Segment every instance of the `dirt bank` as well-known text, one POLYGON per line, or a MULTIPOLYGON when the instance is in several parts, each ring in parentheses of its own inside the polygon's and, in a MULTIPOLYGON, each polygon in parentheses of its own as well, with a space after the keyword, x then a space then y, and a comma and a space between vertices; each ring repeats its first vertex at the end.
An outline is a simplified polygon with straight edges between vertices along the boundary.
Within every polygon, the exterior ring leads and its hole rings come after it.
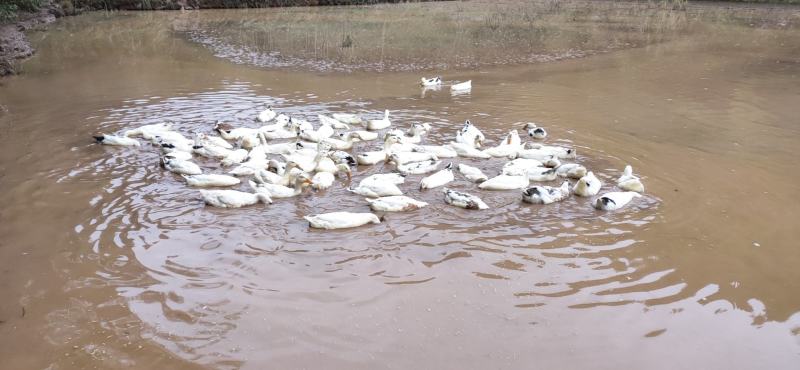
POLYGON ((17 65, 19 61, 32 55, 34 50, 28 41, 25 32, 31 30, 40 29, 49 24, 55 21, 56 17, 63 14, 58 6, 52 5, 43 6, 39 11, 32 13, 19 13, 17 19, 8 23, 0 23, 0 77, 17 73, 17 65))

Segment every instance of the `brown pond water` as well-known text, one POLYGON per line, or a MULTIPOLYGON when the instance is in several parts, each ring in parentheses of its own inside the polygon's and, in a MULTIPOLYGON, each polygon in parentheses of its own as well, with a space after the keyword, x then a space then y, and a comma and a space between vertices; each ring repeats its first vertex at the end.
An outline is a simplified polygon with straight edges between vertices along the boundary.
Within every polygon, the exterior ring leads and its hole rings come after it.
MULTIPOLYGON (((0 89, 0 279, 0 358, 7 369, 168 368, 501 368, 796 369, 800 361, 800 208, 796 153, 800 145, 800 34, 796 27, 772 27, 724 22, 695 25, 648 46, 555 63, 443 70, 446 81, 473 79, 473 93, 452 98, 447 90, 421 95, 415 81, 426 72, 330 72, 260 68, 231 63, 188 39, 184 24, 222 16, 211 11, 199 13, 147 13, 91 14, 63 20, 46 33, 33 35, 40 52, 24 65, 26 74, 4 81, 0 89), (366 211, 363 200, 338 185, 326 192, 235 210, 205 208, 195 191, 158 167, 156 152, 146 144, 139 150, 93 145, 89 136, 171 118, 183 131, 209 131, 216 118, 249 124, 260 106, 268 102, 288 113, 310 117, 319 112, 359 112, 371 117, 388 107, 402 128, 417 120, 434 123, 428 143, 445 143, 464 119, 473 119, 493 141, 517 122, 537 121, 549 128, 549 142, 577 146, 580 161, 600 175, 607 190, 627 162, 643 177, 648 194, 620 212, 595 212, 584 198, 544 207, 522 204, 518 192, 480 192, 462 180, 453 186, 480 194, 493 209, 475 213, 444 205, 439 191, 418 192, 413 176, 403 189, 432 205, 417 212, 387 215, 385 223, 344 231, 310 231, 302 215, 337 210, 366 211)), ((494 172, 503 161, 464 161, 494 172)), ((391 169, 380 166, 359 168, 356 176, 391 169)))

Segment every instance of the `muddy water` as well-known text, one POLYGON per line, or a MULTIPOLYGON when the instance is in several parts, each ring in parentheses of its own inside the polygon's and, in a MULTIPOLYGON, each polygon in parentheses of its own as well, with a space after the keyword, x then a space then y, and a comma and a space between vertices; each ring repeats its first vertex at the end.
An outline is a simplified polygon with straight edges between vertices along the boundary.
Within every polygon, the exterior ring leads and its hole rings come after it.
MULTIPOLYGON (((93 15, 64 20, 46 34, 35 35, 40 53, 24 65, 27 74, 5 81, 0 93, 4 113, 0 119, 0 262, 0 353, 7 368, 350 368, 795 368, 800 360, 800 251, 796 249, 799 183, 793 156, 797 148, 800 66, 797 29, 712 24, 700 32, 644 47, 558 63, 445 71, 446 80, 473 80, 473 93, 452 98, 446 91, 421 94, 415 83, 421 73, 325 73, 255 68, 234 64, 189 41, 175 25, 197 15, 173 13, 93 15), (364 202, 338 184, 326 192, 238 210, 209 209, 176 177, 159 169, 154 149, 145 144, 140 151, 91 145, 89 134, 171 119, 184 131, 208 131, 216 118, 247 124, 265 102, 298 116, 345 111, 372 116, 389 107, 402 127, 416 120, 433 122, 432 144, 447 141, 463 119, 472 118, 494 141, 517 122, 535 120, 548 126, 551 142, 578 147, 580 161, 599 174, 608 188, 624 164, 631 163, 647 185, 647 196, 619 212, 599 213, 590 208, 588 200, 574 198, 546 208, 521 204, 517 192, 480 192, 493 209, 474 213, 445 206, 436 191, 418 192, 413 177, 404 189, 432 205, 418 212, 388 215, 385 223, 346 231, 310 231, 300 216, 342 209, 365 211, 364 202)), ((491 173, 503 162, 473 162, 491 173)), ((357 176, 390 169, 380 166, 358 169, 357 176)), ((479 192, 461 180, 456 188, 479 192)))

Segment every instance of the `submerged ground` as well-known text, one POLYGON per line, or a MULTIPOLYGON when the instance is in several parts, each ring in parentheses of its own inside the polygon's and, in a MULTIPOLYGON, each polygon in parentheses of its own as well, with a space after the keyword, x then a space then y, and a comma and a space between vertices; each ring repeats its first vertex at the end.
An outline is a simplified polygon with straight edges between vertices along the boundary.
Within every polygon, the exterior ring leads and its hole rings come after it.
MULTIPOLYGON (((48 32, 31 35, 39 52, 22 66, 25 74, 4 81, 0 89, 0 262, 0 353, 7 368, 366 368, 794 368, 800 359, 800 277, 796 222, 800 184, 793 155, 799 138, 795 109, 800 103, 800 50, 796 8, 726 8, 709 4, 678 11, 643 5, 543 1, 528 3, 460 2, 347 8, 91 14, 60 20, 48 32), (232 211, 210 209, 178 178, 160 170, 155 152, 94 146, 89 135, 170 119, 184 131, 208 131, 218 118, 247 125, 264 104, 311 120, 317 113, 358 112, 373 119, 389 108, 401 128, 420 120, 434 123, 429 143, 446 143, 464 119, 472 119, 493 141, 520 122, 537 121, 549 128, 550 142, 578 147, 579 160, 610 184, 625 164, 632 164, 647 185, 647 198, 622 211, 606 214, 593 211, 584 198, 546 207, 522 204, 517 192, 482 193, 492 210, 471 213, 443 205, 438 192, 408 192, 432 205, 418 212, 389 215, 383 224, 339 232, 309 231, 302 215, 343 209, 365 211, 364 202, 338 184, 328 192, 232 211), (436 74, 451 82, 473 79, 473 93, 453 97, 447 91, 422 93, 416 84, 420 76, 436 74)), ((392 169, 359 167, 358 176, 392 169)), ((488 173, 503 162, 479 163, 488 173)))

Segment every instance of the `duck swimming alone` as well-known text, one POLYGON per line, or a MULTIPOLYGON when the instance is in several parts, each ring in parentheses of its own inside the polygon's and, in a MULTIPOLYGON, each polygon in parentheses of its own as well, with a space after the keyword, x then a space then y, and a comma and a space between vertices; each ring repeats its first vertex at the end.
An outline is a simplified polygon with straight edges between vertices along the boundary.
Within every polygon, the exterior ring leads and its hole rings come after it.
POLYGON ((624 192, 612 192, 606 193, 596 199, 593 205, 596 209, 608 211, 615 210, 621 208, 630 202, 634 198, 642 196, 639 193, 631 191, 624 192))
POLYGON ((601 181, 590 171, 584 177, 580 178, 573 188, 574 193, 579 196, 588 197, 596 195, 599 191, 602 185, 601 181))
POLYGON ((222 208, 239 208, 245 206, 252 205, 261 202, 265 204, 270 204, 273 202, 267 193, 250 193, 233 190, 200 190, 200 193, 205 203, 212 206, 222 208))
POLYGON ((307 220, 312 228, 331 229, 336 229, 349 228, 361 226, 369 223, 378 224, 381 222, 377 216, 371 213, 331 212, 333 213, 328 213, 311 216, 305 216, 304 219, 307 220))
POLYGON ((536 123, 530 122, 525 124, 525 128, 529 136, 533 138, 538 140, 542 140, 546 138, 547 134, 546 130, 542 127, 538 127, 536 123))
POLYGON ((453 164, 449 163, 445 168, 439 171, 424 178, 420 182, 420 190, 429 189, 445 185, 453 181, 454 181, 453 164))
POLYGON ((104 145, 119 146, 138 146, 142 145, 137 140, 129 137, 101 134, 100 136, 93 136, 96 142, 104 145))
POLYGON ((265 123, 270 121, 274 119, 277 115, 277 113, 270 107, 272 106, 268 106, 266 109, 260 112, 257 118, 260 122, 265 123))
POLYGON ((444 199, 446 203, 460 208, 480 210, 487 209, 489 208, 487 204, 482 201, 479 197, 469 194, 445 188, 443 192, 444 192, 444 199))
POLYGON ((640 192, 638 193, 644 192, 644 186, 641 181, 639 177, 633 174, 632 166, 627 165, 624 169, 623 173, 620 177, 617 182, 617 186, 622 189, 627 191, 640 192))
POLYGON ((418 201, 406 196, 389 196, 372 199, 368 198, 364 199, 369 203, 370 207, 373 211, 391 212, 410 211, 416 210, 424 207, 428 205, 426 202, 418 201))
POLYGON ((534 186, 523 191, 522 197, 525 202, 536 204, 549 204, 561 201, 569 197, 570 193, 569 185, 569 181, 564 181, 560 187, 542 186, 534 186))

